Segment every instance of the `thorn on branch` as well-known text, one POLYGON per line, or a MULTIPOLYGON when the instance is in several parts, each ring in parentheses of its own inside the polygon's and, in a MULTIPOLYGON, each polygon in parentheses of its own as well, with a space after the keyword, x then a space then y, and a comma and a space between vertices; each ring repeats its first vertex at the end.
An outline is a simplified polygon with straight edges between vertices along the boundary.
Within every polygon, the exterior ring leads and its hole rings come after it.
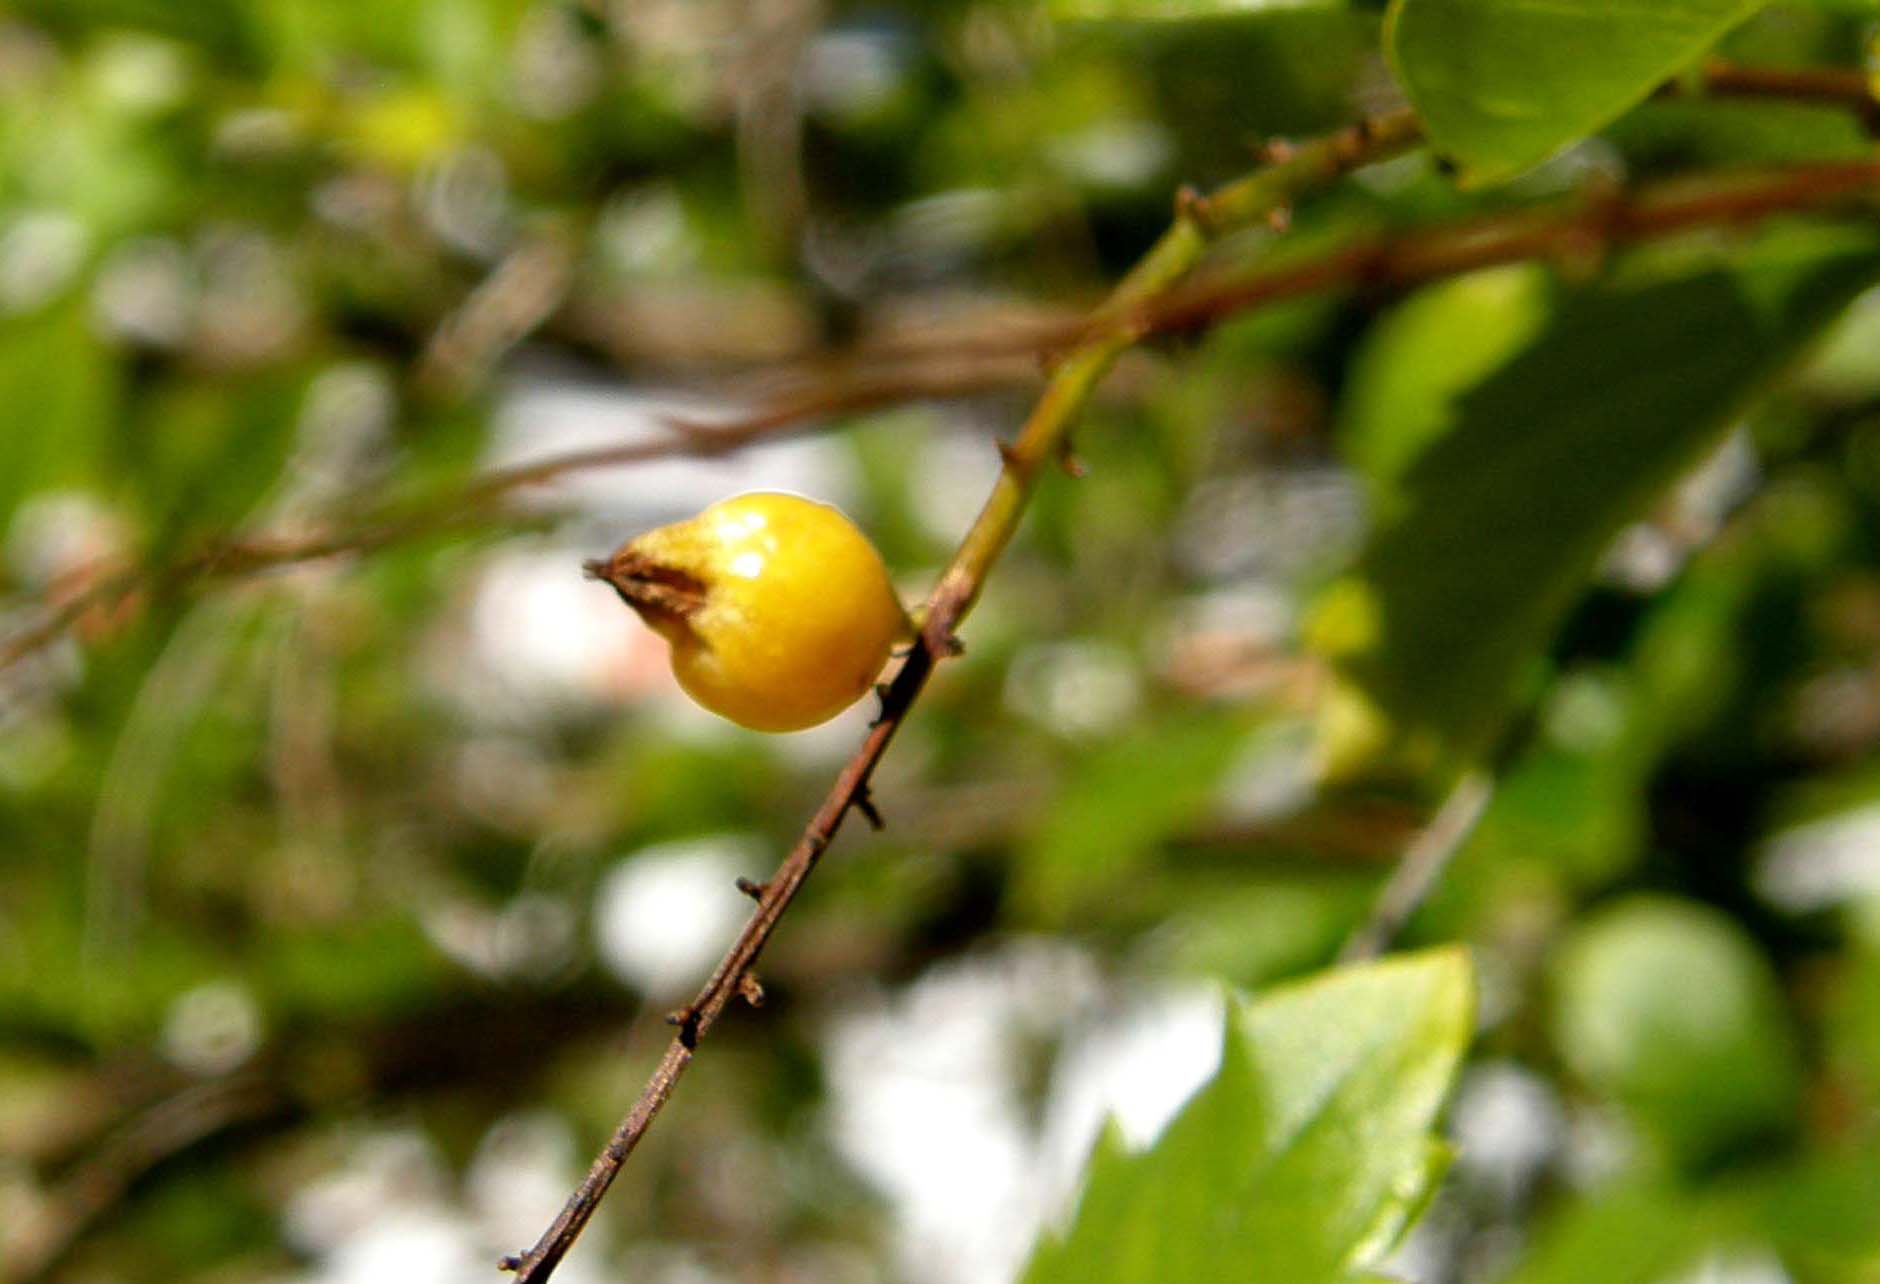
POLYGON ((878 832, 885 829, 885 821, 875 804, 868 786, 864 784, 856 792, 853 797, 853 805, 865 818, 873 829, 878 832))
POLYGON ((945 628, 931 643, 936 658, 956 658, 965 654, 966 648, 962 640, 949 628, 945 628))
POLYGON ((751 1008, 760 1008, 765 1000, 765 992, 761 983, 754 973, 747 971, 740 976, 738 984, 739 995, 751 1008))
POLYGON ((695 1007, 687 1006, 668 1013, 665 1018, 666 1023, 676 1028, 678 1041, 688 1050, 696 1050, 698 1035, 698 1011, 695 1007))
POLYGON ((1062 447, 1058 456, 1060 467, 1065 474, 1074 479, 1081 479, 1087 475, 1088 470, 1082 459, 1075 454, 1067 440, 1062 447))
POLYGON ((1022 458, 1017 452, 1013 444, 999 438, 994 444, 1003 466, 1010 471, 1019 472, 1023 470, 1024 464, 1022 458))
POLYGON ((523 1263, 522 1254, 505 1254, 499 1259, 497 1264, 500 1271, 508 1273, 514 1273, 519 1271, 523 1263))
POLYGON ((761 901, 768 889, 767 884, 755 881, 749 878, 740 876, 736 880, 735 885, 738 891, 754 901, 761 901))

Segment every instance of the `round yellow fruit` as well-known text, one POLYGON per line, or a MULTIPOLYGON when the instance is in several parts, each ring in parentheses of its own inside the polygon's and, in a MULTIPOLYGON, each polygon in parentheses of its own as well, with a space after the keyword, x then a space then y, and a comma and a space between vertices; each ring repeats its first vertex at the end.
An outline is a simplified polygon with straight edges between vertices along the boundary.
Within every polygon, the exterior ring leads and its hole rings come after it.
POLYGON ((910 635, 908 619, 874 545, 838 509, 796 495, 755 491, 718 502, 690 519, 653 529, 630 540, 605 561, 587 563, 588 574, 607 581, 672 647, 672 668, 681 685, 699 704, 743 726, 764 731, 794 731, 826 721, 869 691, 896 642, 910 635))

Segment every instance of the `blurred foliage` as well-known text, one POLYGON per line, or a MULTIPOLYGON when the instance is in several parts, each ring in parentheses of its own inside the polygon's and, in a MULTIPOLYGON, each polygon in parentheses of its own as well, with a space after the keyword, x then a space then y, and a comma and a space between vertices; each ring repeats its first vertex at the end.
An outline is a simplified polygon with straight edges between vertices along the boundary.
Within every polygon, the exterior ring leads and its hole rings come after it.
MULTIPOLYGON (((446 502, 486 466, 660 429, 661 413, 749 409, 778 370, 841 370, 892 342, 985 334, 1099 297, 1170 222, 1173 191, 1245 172, 1259 141, 1326 130, 1408 100, 1426 115, 1436 147, 1366 170, 1215 251, 1222 268, 1294 263, 1363 237, 1731 167, 1872 156, 1856 114, 1825 104, 1650 96, 1708 54, 1762 66, 1868 69, 1880 20, 1874 4, 1461 0, 814 3, 810 0, 16 0, 0 23, 0 635, 120 571, 142 588, 78 615, 60 642, 0 671, 0 1281, 469 1279, 533 1237, 608 1131, 743 908, 731 879, 762 876, 794 837, 870 713, 795 738, 746 735, 686 707, 653 644, 578 567, 634 530, 754 485, 815 490, 869 529, 910 597, 925 591, 982 498, 1035 383, 1033 362, 973 393, 836 417, 809 441, 691 465, 596 471, 521 493, 514 508, 341 557, 196 583, 165 572, 232 536, 358 531, 366 513, 446 502)), ((1138 1254, 1199 1254, 1185 1278, 1384 1276, 1422 1281, 1871 1281, 1880 1270, 1880 300, 1871 200, 1839 217, 1780 217, 1434 283, 1400 296, 1337 290, 1130 353, 1077 433, 1083 480, 1053 475, 874 786, 889 828, 840 840, 765 958, 766 1005, 727 1019, 608 1201, 567 1279, 970 1281, 1031 1278, 1124 1278, 1138 1254), (1497 793, 1407 937, 1468 947, 1481 998, 1470 1038, 1461 956, 1446 949, 1257 992, 1326 968, 1458 767, 1487 762, 1497 793), (1228 1029, 1185 1044, 1156 1021, 1225 992, 1228 1029), (1103 1131, 1077 1213, 1078 1169, 1107 1110, 1126 1122, 1146 1095, 1171 1127, 1103 1131), (896 1073, 930 1092, 868 1105, 896 1073)))

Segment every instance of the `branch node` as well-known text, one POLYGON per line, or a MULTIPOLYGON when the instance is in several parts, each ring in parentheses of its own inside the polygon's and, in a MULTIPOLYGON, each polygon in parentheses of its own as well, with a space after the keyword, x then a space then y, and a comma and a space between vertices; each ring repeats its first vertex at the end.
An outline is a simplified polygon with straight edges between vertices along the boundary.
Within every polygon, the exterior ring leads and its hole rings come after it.
POLYGON ((1292 225, 1293 217, 1292 207, 1288 205, 1279 205, 1270 210, 1266 216, 1266 226, 1276 234, 1283 234, 1289 231, 1292 225))
POLYGON ((1083 460, 1075 454, 1067 439, 1060 450, 1058 458, 1061 469, 1068 476, 1074 479, 1081 479, 1087 475, 1088 470, 1083 460))
POLYGON ((1022 472, 1024 468, 1024 460, 1018 453, 1013 444, 1002 439, 995 440, 995 446, 1003 466, 1007 469, 1014 472, 1022 472))
POLYGON ((747 971, 740 976, 738 983, 738 991, 741 998, 752 1008, 762 1007, 766 996, 763 986, 755 974, 747 971))
POLYGON ((1204 237, 1212 239, 1218 233, 1218 223, 1209 200, 1193 184, 1183 184, 1177 191, 1174 204, 1176 219, 1193 225, 1204 237))
POLYGON ((736 879, 735 884, 738 891, 754 901, 761 901, 768 889, 767 884, 741 876, 736 879))
POLYGON ((676 1027, 678 1042, 689 1050, 695 1050, 697 1045, 699 1013, 697 1007, 689 1005, 668 1013, 664 1019, 667 1024, 676 1027))
POLYGON ((1297 148, 1292 142, 1282 137, 1275 136, 1256 143, 1253 150, 1256 162, 1262 165, 1280 165, 1291 161, 1297 155, 1297 148))
POLYGON ((522 1254, 511 1254, 502 1255, 497 1264, 501 1272, 513 1273, 520 1271, 524 1260, 522 1254))

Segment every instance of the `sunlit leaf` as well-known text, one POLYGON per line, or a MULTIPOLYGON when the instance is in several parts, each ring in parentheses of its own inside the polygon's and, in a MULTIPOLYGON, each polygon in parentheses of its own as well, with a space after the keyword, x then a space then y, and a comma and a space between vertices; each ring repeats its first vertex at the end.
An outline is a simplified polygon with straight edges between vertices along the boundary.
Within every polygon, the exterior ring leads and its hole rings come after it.
POLYGON ((1025 1277, 1029 1284, 1100 1280, 1115 1284, 1230 1278, 1305 1284, 1345 1280, 1389 1247, 1424 1197, 1444 1161, 1430 1130, 1472 1032, 1472 980, 1467 954, 1450 948, 1346 970, 1231 1004, 1221 1068, 1148 1151, 1130 1155, 1112 1129, 1094 1154, 1077 1219, 1065 1236, 1042 1244, 1025 1277))
POLYGON ((1763 7, 1764 0, 1648 0, 1623 4, 1607 0, 1394 0, 1387 21, 1387 49, 1437 148, 1461 162, 1467 180, 1484 183, 1507 179, 1603 126, 1650 94, 1660 83, 1690 63, 1734 25, 1763 7))

